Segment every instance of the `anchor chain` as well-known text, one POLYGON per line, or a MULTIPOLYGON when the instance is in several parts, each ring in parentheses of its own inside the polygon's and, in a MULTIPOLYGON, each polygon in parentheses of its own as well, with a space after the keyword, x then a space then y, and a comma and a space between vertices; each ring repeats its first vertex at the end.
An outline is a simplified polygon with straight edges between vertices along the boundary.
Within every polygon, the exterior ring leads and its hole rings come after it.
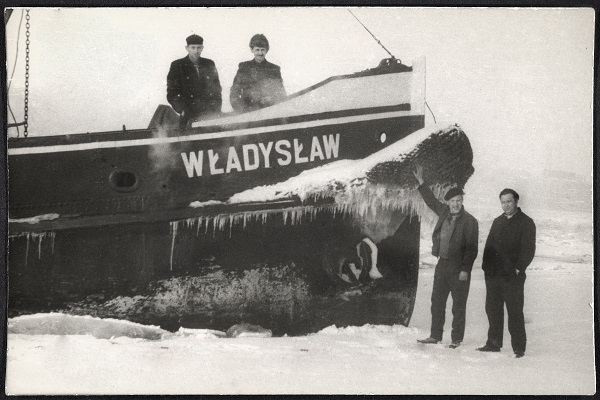
POLYGON ((24 136, 27 137, 28 135, 28 115, 29 107, 28 109, 29 86, 30 50, 29 46, 30 44, 30 22, 29 8, 26 11, 26 55, 25 62, 26 60, 25 73, 25 86, 24 109, 24 136))

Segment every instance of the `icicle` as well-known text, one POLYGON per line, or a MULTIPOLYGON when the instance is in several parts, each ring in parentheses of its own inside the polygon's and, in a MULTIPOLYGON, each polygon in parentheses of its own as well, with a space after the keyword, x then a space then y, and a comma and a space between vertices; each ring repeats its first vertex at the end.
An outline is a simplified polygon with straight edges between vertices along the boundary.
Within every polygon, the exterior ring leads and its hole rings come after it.
POLYGON ((42 241, 45 236, 45 233, 42 233, 38 235, 38 259, 41 259, 41 249, 42 241))
MULTIPOLYGON (((309 217, 311 222, 318 218, 318 214, 324 212, 330 213, 335 219, 340 214, 342 219, 355 218, 360 220, 371 221, 387 211, 397 211, 411 217, 415 216, 431 218, 430 212, 416 188, 395 187, 388 185, 372 184, 363 180, 359 181, 356 180, 347 185, 346 190, 311 193, 306 193, 303 201, 317 200, 321 198, 334 198, 334 203, 317 206, 303 205, 286 209, 247 211, 228 214, 219 214, 215 216, 202 216, 195 219, 184 220, 189 227, 198 222, 197 237, 200 231, 200 224, 205 223, 204 233, 208 233, 209 224, 212 220, 213 227, 213 237, 215 237, 217 229, 223 232, 228 226, 230 238, 232 235, 233 227, 242 224, 243 229, 248 228, 249 223, 255 222, 267 223, 270 215, 281 214, 284 224, 299 225, 304 217, 309 217)), ((437 198, 441 198, 447 190, 447 186, 437 185, 430 187, 437 198)), ((172 229, 176 232, 177 226, 172 224, 172 229)))
POLYGON ((171 222, 172 243, 171 245, 170 264, 170 269, 172 272, 173 268, 173 262, 174 250, 175 238, 177 234, 178 227, 178 223, 177 221, 175 222, 171 222))
POLYGON ((27 265, 28 261, 29 245, 30 235, 28 232, 26 235, 26 248, 25 261, 25 265, 27 265))

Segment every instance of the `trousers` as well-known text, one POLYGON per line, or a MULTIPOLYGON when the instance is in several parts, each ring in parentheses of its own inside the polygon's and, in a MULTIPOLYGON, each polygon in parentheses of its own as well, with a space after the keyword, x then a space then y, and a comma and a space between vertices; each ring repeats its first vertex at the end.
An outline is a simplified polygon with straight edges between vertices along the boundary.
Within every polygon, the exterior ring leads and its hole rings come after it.
POLYGON ((524 285, 526 277, 523 272, 520 275, 508 278, 497 276, 485 276, 486 290, 486 301, 485 308, 489 323, 488 337, 487 344, 498 347, 502 347, 503 343, 504 319, 504 306, 505 304, 508 316, 508 329, 511 336, 511 344, 514 352, 525 352, 526 348, 526 334, 523 309, 524 307, 524 285))
POLYGON ((470 285, 470 273, 468 279, 464 281, 459 280, 460 267, 441 257, 436 266, 431 301, 431 311, 432 315, 431 332, 430 337, 442 341, 445 319, 446 305, 449 294, 452 294, 452 312, 453 316, 451 337, 452 341, 462 341, 464 336, 466 317, 466 306, 470 285))

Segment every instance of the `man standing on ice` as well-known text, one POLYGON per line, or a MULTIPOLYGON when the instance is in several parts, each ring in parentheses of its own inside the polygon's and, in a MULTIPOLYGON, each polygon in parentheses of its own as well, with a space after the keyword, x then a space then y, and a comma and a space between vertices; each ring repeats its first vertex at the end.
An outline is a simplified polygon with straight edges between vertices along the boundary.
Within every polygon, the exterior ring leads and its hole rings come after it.
POLYGON ((188 56, 172 62, 167 78, 167 99, 175 111, 180 114, 180 127, 184 129, 188 122, 200 117, 220 114, 222 103, 222 90, 215 64, 212 60, 200 56, 203 50, 203 37, 193 34, 186 38, 186 49, 188 56))
POLYGON ((516 357, 520 358, 524 355, 526 348, 526 335, 523 310, 524 304, 524 285, 526 277, 525 270, 532 261, 534 257, 536 246, 536 227, 532 219, 522 212, 518 206, 519 194, 511 189, 503 189, 499 196, 503 213, 494 220, 487 239, 484 251, 482 266, 485 275, 486 291, 486 301, 485 308, 489 323, 488 337, 486 345, 476 350, 487 352, 499 352, 503 344, 504 316, 504 303, 508 314, 508 327, 511 337, 511 345, 516 357))
POLYGON ((428 207, 438 215, 438 221, 433 231, 432 238, 433 243, 432 254, 439 258, 435 270, 431 302, 432 324, 429 338, 417 341, 426 344, 436 344, 442 340, 448 294, 452 294, 452 310, 453 316, 450 348, 457 348, 463 340, 466 320, 466 306, 470 284, 470 275, 474 261, 478 252, 478 221, 463 208, 463 198, 464 192, 459 188, 451 188, 444 197, 447 205, 439 201, 424 183, 422 166, 417 166, 414 176, 419 183, 418 189, 428 207))

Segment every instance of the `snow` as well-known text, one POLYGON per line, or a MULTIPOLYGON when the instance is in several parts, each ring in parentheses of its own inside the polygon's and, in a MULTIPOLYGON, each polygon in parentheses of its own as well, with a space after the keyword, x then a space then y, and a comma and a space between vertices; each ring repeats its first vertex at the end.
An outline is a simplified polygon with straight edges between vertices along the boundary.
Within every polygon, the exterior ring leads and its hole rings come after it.
MULTIPOLYGON (((415 340, 429 335, 430 301, 435 260, 431 258, 430 224, 423 224, 419 285, 414 313, 409 327, 374 325, 341 328, 330 326, 317 333, 299 337, 251 337, 225 338, 224 332, 183 328, 174 333, 125 321, 51 314, 39 314, 8 319, 6 392, 10 394, 330 394, 524 394, 588 395, 595 393, 592 212, 581 211, 523 210, 535 219, 538 230, 538 252, 528 271, 525 294, 525 310, 528 344, 526 357, 515 359, 510 348, 510 335, 505 330, 505 346, 501 353, 482 353, 474 350, 485 343, 488 324, 484 309, 485 290, 480 255, 474 266, 467 310, 467 327, 463 345, 454 350, 447 348, 449 336, 439 345, 420 345, 415 340)), ((500 213, 500 209, 470 207, 466 206, 480 221, 480 247, 484 242, 493 218, 500 213)), ((446 328, 449 334, 451 316, 449 300, 446 328)))
POLYGON ((28 218, 14 219, 8 218, 9 223, 24 223, 35 224, 41 222, 39 221, 52 220, 59 218, 60 215, 55 213, 52 213, 48 214, 40 215, 28 218))
POLYGON ((147 326, 122 320, 108 319, 101 319, 88 316, 75 316, 56 313, 50 313, 48 314, 38 314, 16 317, 10 320, 8 324, 8 333, 18 334, 39 335, 89 335, 101 339, 109 339, 124 336, 132 338, 159 339, 169 333, 155 326, 147 326))
POLYGON ((393 144, 361 160, 339 160, 319 167, 304 171, 297 176, 273 185, 256 187, 234 195, 229 199, 229 203, 263 202, 288 198, 295 193, 303 201, 311 196, 315 196, 325 188, 335 183, 349 186, 351 182, 365 178, 365 174, 378 164, 388 161, 400 161, 430 135, 443 129, 453 129, 453 125, 446 127, 432 124, 415 132, 393 144))
POLYGON ((195 201, 191 203, 190 203, 189 207, 196 208, 201 208, 201 207, 217 205, 223 204, 223 202, 214 200, 211 200, 203 202, 195 201))
MULTIPOLYGON (((217 122, 223 125, 241 123, 252 121, 279 118, 287 118, 301 114, 315 114, 325 111, 340 111, 345 110, 388 106, 392 104, 399 104, 415 102, 415 98, 411 98, 413 84, 412 79, 414 74, 384 74, 379 75, 330 81, 324 85, 300 96, 290 98, 274 106, 257 110, 247 113, 221 118, 217 122), (342 92, 345 96, 339 96, 342 92)), ((192 127, 210 126, 215 120, 193 122, 192 127)))

